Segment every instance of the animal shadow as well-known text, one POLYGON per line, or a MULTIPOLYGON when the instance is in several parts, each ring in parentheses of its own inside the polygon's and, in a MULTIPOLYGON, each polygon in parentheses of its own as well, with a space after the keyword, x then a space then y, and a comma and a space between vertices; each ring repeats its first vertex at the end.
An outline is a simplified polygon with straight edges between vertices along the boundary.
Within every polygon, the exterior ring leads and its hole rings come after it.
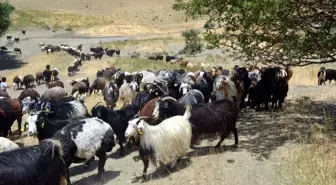
POLYGON ((97 169, 98 164, 98 160, 95 160, 90 163, 90 164, 87 168, 84 166, 84 162, 83 164, 74 166, 69 169, 69 172, 71 176, 75 176, 78 175, 88 172, 95 171, 93 170, 97 169))
POLYGON ((120 171, 106 171, 102 174, 101 178, 101 182, 100 180, 99 182, 95 180, 96 176, 96 174, 91 175, 87 177, 81 179, 71 184, 76 185, 103 185, 119 176, 120 175, 120 171))
MULTIPOLYGON (((180 171, 181 170, 186 168, 191 165, 192 162, 189 157, 185 157, 178 161, 178 162, 173 169, 170 169, 169 165, 167 166, 161 166, 157 168, 156 169, 155 171, 150 174, 148 174, 148 178, 147 181, 157 180, 163 178, 168 177, 171 173, 175 173, 180 171)), ((140 176, 133 178, 131 183, 139 183, 142 177, 140 176)))
POLYGON ((209 155, 216 154, 220 154, 228 151, 235 152, 242 151, 235 145, 221 145, 220 147, 216 148, 213 146, 206 146, 192 147, 193 151, 189 152, 187 156, 194 157, 209 155))

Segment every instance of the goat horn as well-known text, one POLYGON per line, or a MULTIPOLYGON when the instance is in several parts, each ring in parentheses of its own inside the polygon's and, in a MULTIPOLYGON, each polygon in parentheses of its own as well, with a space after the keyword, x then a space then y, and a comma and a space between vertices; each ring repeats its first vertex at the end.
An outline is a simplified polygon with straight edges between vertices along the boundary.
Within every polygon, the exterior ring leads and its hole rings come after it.
POLYGON ((170 99, 176 101, 178 101, 176 99, 170 96, 167 96, 163 97, 158 100, 163 101, 170 99))
POLYGON ((137 118, 141 119, 151 118, 153 117, 145 116, 142 116, 137 118))
POLYGON ((103 102, 99 102, 94 106, 92 107, 94 108, 103 102))
POLYGON ((139 110, 139 112, 132 118, 135 118, 140 114, 141 110, 139 110))

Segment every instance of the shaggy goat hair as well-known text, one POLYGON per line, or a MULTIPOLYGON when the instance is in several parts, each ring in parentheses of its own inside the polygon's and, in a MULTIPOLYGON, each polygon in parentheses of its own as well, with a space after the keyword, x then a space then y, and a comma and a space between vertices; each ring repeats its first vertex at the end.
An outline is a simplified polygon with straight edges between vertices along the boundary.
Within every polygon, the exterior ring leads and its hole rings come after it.
POLYGON ((99 158, 98 167, 98 173, 95 180, 100 180, 103 172, 105 171, 104 168, 106 160, 106 153, 112 151, 112 149, 115 145, 115 140, 114 133, 110 125, 100 119, 96 118, 86 118, 75 123, 65 126, 54 135, 53 138, 59 140, 62 144, 63 151, 64 151, 62 156, 66 165, 67 174, 69 174, 69 166, 73 163, 89 162, 95 155, 99 158))
POLYGON ((11 141, 11 140, 4 137, 0 137, 0 153, 13 150, 16 149, 20 148, 19 147, 15 142, 11 141))
POLYGON ((136 115, 139 111, 137 107, 131 105, 124 107, 123 108, 119 110, 114 110, 106 108, 108 107, 102 106, 97 104, 97 105, 93 107, 91 111, 92 115, 92 117, 96 117, 101 119, 106 122, 111 126, 115 133, 117 137, 120 147, 120 156, 124 156, 124 151, 123 144, 126 140, 125 139, 124 134, 128 125, 128 121, 136 115))
POLYGON ((170 167, 173 168, 178 160, 182 157, 186 155, 190 148, 191 137, 192 137, 191 125, 189 122, 191 105, 187 105, 186 110, 182 116, 178 115, 170 118, 163 121, 158 125, 152 126, 147 123, 142 119, 137 119, 137 122, 133 122, 131 121, 129 126, 125 135, 130 136, 133 134, 131 133, 137 131, 140 135, 140 146, 139 153, 144 165, 142 180, 146 180, 147 176, 147 169, 149 165, 149 161, 150 159, 155 166, 157 161, 166 164, 170 163, 170 167))
POLYGON ((198 90, 194 90, 196 89, 189 91, 181 97, 178 101, 180 103, 186 105, 188 104, 191 105, 202 103, 204 103, 204 97, 202 93, 198 90))
MULTIPOLYGON (((196 141, 200 134, 209 134, 220 133, 221 135, 220 141, 218 143, 215 147, 218 148, 224 140, 232 131, 235 138, 235 145, 238 145, 238 136, 237 131, 236 124, 238 117, 239 112, 237 107, 235 103, 231 101, 227 100, 220 100, 209 103, 196 104, 192 106, 191 115, 189 122, 193 125, 192 129, 193 135, 193 141, 196 141)), ((159 100, 153 112, 153 117, 160 120, 165 119, 178 115, 182 115, 185 109, 183 105, 179 103, 175 100, 170 97, 166 97, 159 100)))
POLYGON ((48 139, 44 141, 39 145, 14 150, 6 152, 0 154, 0 180, 1 184, 12 185, 54 185, 67 184, 66 180, 69 179, 65 169, 65 165, 63 160, 61 156, 62 154, 62 149, 61 144, 57 141, 48 139))

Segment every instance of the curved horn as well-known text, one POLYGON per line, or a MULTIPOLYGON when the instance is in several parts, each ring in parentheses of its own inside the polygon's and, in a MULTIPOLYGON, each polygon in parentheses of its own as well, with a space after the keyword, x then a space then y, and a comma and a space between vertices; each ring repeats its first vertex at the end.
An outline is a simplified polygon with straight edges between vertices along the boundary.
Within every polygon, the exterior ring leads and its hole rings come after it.
POLYGON ((142 116, 137 118, 141 119, 151 118, 153 117, 145 116, 142 116))
POLYGON ((164 101, 170 99, 176 101, 178 101, 176 99, 170 96, 166 96, 161 98, 157 101, 161 100, 159 101, 164 101))
POLYGON ((140 114, 141 110, 139 110, 139 112, 132 118, 135 118, 140 114))
POLYGON ((93 106, 93 108, 97 108, 95 107, 102 103, 103 102, 98 102, 97 104, 93 106))

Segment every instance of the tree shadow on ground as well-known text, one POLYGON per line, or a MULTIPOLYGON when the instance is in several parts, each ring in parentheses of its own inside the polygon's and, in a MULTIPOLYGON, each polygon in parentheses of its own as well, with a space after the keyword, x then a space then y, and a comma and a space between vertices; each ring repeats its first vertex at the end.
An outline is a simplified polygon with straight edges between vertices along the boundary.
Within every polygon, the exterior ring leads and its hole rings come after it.
POLYGON ((311 139, 309 139, 312 134, 312 125, 317 124, 324 125, 332 119, 334 123, 335 102, 314 101, 307 97, 301 97, 303 98, 293 101, 288 101, 286 107, 284 107, 282 111, 272 112, 256 112, 250 109, 245 109, 241 111, 238 127, 238 133, 240 137, 239 146, 257 156, 258 160, 268 159, 271 153, 279 147, 288 142, 300 143, 304 142, 309 143, 311 139))
MULTIPOLYGON (((155 170, 155 171, 149 174, 148 173, 148 178, 147 180, 151 181, 156 180, 167 177, 172 173, 175 173, 180 171, 181 170, 186 168, 191 165, 191 161, 192 162, 189 157, 184 157, 186 158, 183 158, 175 165, 173 169, 171 169, 167 166, 161 166, 156 169, 155 170)), ((138 183, 141 178, 142 178, 142 174, 139 176, 134 178, 131 183, 138 183)), ((147 173, 149 172, 148 170, 147 173)))
POLYGON ((95 180, 96 176, 96 174, 91 175, 87 177, 81 179, 71 184, 76 185, 101 185, 105 184, 109 181, 113 180, 114 179, 120 175, 120 171, 106 171, 102 173, 101 180, 102 181, 98 182, 95 180))
POLYGON ((20 56, 20 55, 15 54, 12 52, 8 51, 4 51, 0 50, 0 71, 3 70, 9 70, 16 69, 21 67, 25 64, 22 60, 20 56))

